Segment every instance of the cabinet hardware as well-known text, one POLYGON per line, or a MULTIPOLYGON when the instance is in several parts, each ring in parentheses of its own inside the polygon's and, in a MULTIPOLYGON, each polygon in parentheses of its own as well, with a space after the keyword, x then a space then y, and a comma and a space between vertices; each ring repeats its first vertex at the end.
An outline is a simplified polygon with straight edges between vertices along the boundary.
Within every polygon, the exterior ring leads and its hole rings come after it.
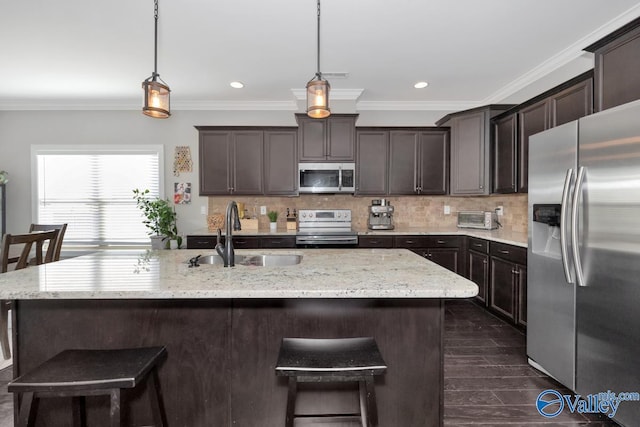
POLYGON ((415 242, 412 240, 406 240, 406 242, 405 240, 406 244, 412 244, 415 242))
POLYGON ((438 245, 439 244, 443 244, 447 242, 443 240, 442 240, 437 240, 438 245))
POLYGON ((482 244, 474 243, 474 246, 479 247, 483 247, 483 245, 482 244))
POLYGON ((500 253, 505 254, 509 254, 509 251, 507 250, 499 250, 500 253))

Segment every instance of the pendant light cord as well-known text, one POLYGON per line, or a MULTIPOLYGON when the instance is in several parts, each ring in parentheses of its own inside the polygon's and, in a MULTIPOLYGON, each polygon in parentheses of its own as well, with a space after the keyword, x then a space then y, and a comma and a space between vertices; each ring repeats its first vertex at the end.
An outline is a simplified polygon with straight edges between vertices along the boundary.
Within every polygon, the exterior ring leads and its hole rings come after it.
POLYGON ((154 11, 155 28, 154 33, 154 70, 153 74, 154 76, 158 76, 157 71, 157 48, 158 42, 157 44, 158 34, 158 0, 154 0, 154 6, 155 4, 154 11))
POLYGON ((316 76, 320 79, 322 78, 320 70, 320 18, 320 14, 321 10, 320 5, 320 0, 317 0, 317 71, 316 76))

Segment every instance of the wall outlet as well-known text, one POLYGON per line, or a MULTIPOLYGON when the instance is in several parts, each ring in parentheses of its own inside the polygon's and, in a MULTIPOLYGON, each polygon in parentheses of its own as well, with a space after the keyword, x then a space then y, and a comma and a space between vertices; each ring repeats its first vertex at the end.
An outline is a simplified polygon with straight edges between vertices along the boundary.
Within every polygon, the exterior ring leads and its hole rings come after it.
POLYGON ((444 205, 444 214, 446 215, 450 215, 451 213, 451 209, 449 205, 444 205))
POLYGON ((503 216, 504 214, 504 210, 503 206, 498 206, 495 210, 496 214, 499 216, 503 216))
POLYGON ((202 205, 200 211, 202 215, 207 215, 207 210, 208 210, 206 205, 202 205))
POLYGON ((260 215, 266 215, 267 213, 267 207, 265 206, 260 206, 260 215))

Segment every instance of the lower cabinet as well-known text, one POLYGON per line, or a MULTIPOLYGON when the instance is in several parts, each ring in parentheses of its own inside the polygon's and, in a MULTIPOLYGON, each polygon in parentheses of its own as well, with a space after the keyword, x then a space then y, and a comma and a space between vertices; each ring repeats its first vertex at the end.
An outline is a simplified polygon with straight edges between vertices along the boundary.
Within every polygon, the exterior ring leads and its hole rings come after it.
POLYGON ((468 237, 467 244, 468 250, 466 258, 467 268, 467 278, 472 281, 478 286, 479 290, 476 300, 482 305, 486 307, 488 302, 489 276, 489 241, 472 237, 468 237))
POLYGON ((501 315, 511 320, 517 325, 526 326, 526 302, 527 290, 526 249, 500 243, 490 242, 490 270, 489 293, 489 308, 501 315))
MULTIPOLYGON (((235 249, 254 249, 296 248, 295 236, 270 236, 266 237, 254 236, 235 236, 233 239, 233 245, 235 249)), ((211 235, 187 235, 187 249, 214 249, 216 244, 217 238, 211 235)), ((221 241, 224 243, 224 236, 221 241)))
POLYGON ((395 247, 409 249, 418 254, 456 273, 463 274, 462 263, 460 262, 461 236, 430 236, 416 235, 414 236, 395 236, 395 247))

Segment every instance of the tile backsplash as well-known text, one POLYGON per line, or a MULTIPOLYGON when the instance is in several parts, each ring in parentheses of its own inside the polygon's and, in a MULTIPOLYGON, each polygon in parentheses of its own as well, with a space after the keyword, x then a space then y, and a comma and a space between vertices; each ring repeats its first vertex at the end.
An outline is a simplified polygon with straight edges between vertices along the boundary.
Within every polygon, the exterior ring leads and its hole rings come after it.
MULTIPOLYGON (((415 227, 427 229, 438 227, 456 227, 457 212, 464 210, 493 210, 498 206, 504 206, 504 216, 499 218, 505 230, 516 232, 527 232, 527 194, 516 194, 514 195, 495 195, 483 197, 419 196, 387 197, 388 202, 395 207, 394 224, 397 228, 415 227), (444 215, 444 205, 450 206, 451 214, 444 215)), ((231 199, 227 197, 209 197, 208 202, 209 214, 225 213, 227 203, 231 200, 245 204, 245 210, 249 217, 259 216, 259 230, 269 230, 269 221, 266 215, 259 215, 261 206, 266 206, 269 211, 274 210, 279 213, 278 228, 285 229, 286 209, 346 209, 351 209, 353 228, 358 231, 367 230, 368 207, 374 197, 355 197, 351 195, 307 195, 296 197, 238 197, 231 199)), ((205 221, 203 227, 207 226, 205 221)))

